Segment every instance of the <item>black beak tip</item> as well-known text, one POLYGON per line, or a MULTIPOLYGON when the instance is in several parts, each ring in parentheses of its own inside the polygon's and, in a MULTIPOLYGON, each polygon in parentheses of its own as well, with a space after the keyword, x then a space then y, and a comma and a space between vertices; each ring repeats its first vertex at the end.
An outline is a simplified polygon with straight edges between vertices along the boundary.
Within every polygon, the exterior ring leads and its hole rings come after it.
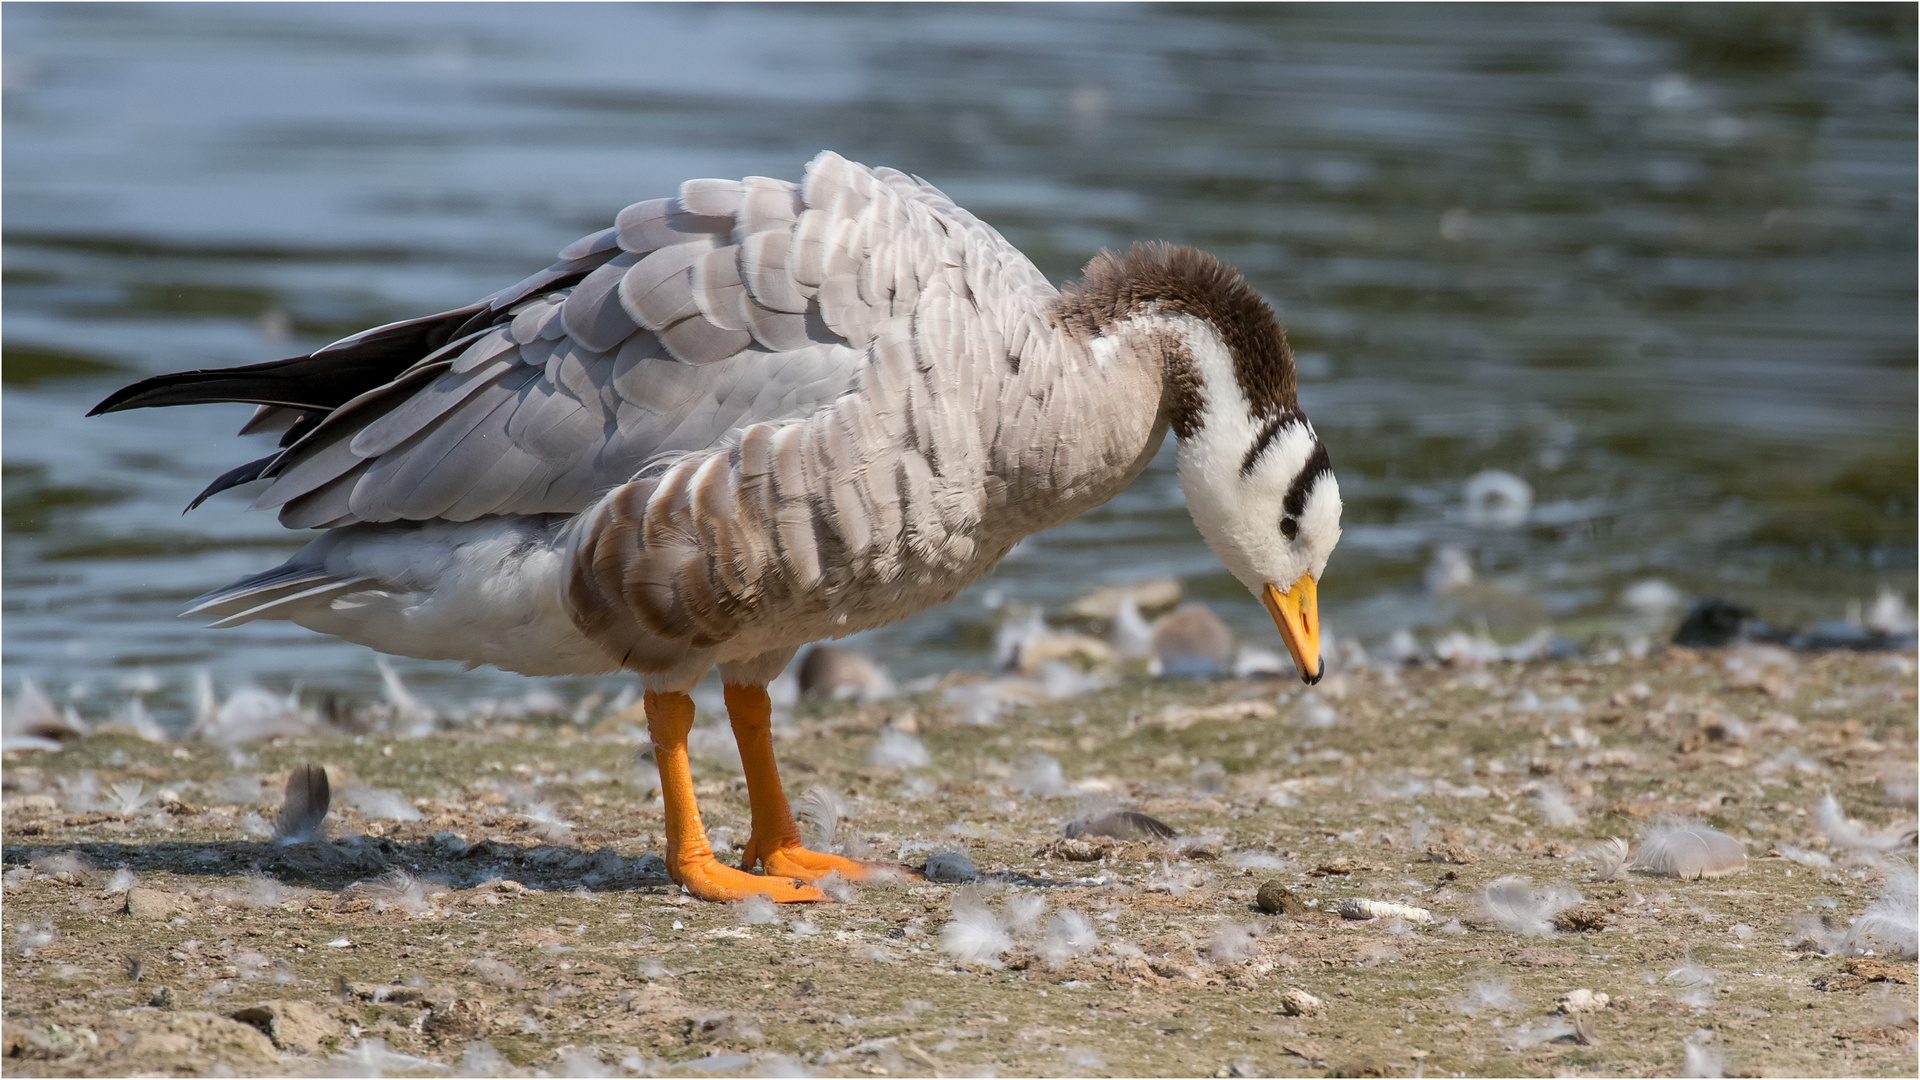
POLYGON ((1325 672, 1323 661, 1312 674, 1301 673, 1301 678, 1304 683, 1310 686, 1319 683, 1323 677, 1325 672))

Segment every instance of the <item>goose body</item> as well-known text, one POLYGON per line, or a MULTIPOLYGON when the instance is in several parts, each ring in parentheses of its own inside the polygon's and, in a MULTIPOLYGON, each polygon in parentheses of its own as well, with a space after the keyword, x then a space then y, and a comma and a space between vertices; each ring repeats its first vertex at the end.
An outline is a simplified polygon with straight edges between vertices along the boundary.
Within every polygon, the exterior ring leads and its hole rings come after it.
MULTIPOLYGON (((953 597, 1023 538, 1109 500, 1140 474, 1172 429, 1189 506, 1207 543, 1272 612, 1305 679, 1319 677, 1316 584, 1339 533, 1339 496, 1322 446, 1295 401, 1293 364, 1272 311, 1230 268, 1195 250, 1150 244, 1095 259, 1082 282, 1061 292, 999 234, 921 179, 821 153, 798 185, 766 178, 687 181, 677 196, 628 206, 611 227, 571 243, 549 269, 467 308, 370 330, 303 357, 249 367, 158 376, 115 393, 94 411, 227 400, 260 406, 243 432, 281 431, 281 448, 218 479, 201 495, 264 479, 257 504, 320 536, 282 565, 199 598, 190 610, 224 625, 279 618, 387 652, 547 675, 634 670, 644 681, 657 744, 692 714, 684 693, 718 664, 739 726, 762 708, 763 687, 804 644, 885 625, 953 597)), ((799 856, 768 749, 748 862, 800 879, 827 873, 799 856)), ((787 900, 814 896, 689 868, 681 878, 700 896, 759 891, 787 900)), ((751 789, 758 757, 741 735, 751 789)))

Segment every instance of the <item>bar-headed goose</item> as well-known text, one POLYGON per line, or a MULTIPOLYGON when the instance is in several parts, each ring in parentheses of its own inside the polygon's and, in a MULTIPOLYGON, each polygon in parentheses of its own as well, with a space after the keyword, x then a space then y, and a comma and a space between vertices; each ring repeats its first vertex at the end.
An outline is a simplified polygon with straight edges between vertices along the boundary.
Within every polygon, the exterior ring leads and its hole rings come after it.
POLYGON ((252 366, 161 375, 115 392, 94 411, 214 402, 258 404, 243 432, 280 432, 280 449, 217 478, 200 497, 253 480, 268 481, 255 506, 277 508, 286 527, 323 531, 288 562, 201 597, 191 609, 223 626, 264 618, 289 621, 390 653, 548 674, 637 671, 665 794, 670 873, 700 898, 819 899, 809 882, 832 872, 859 879, 874 867, 803 848, 772 758, 766 685, 804 644, 880 626, 952 598, 1024 537, 1107 501, 1142 472, 1171 428, 1189 510, 1212 551, 1269 609, 1305 680, 1320 677, 1316 584, 1340 535, 1340 497, 1325 450, 1296 402, 1294 365, 1273 311, 1234 271, 1202 251, 1153 243, 1096 257, 1080 283, 1059 291, 996 232, 921 179, 821 153, 798 185, 768 178, 687 181, 676 196, 628 206, 611 227, 570 244, 550 268, 467 308, 372 329, 304 356, 252 366), (696 809, 684 746, 695 708, 687 692, 717 663, 745 768, 753 817, 741 870, 715 860, 696 809))

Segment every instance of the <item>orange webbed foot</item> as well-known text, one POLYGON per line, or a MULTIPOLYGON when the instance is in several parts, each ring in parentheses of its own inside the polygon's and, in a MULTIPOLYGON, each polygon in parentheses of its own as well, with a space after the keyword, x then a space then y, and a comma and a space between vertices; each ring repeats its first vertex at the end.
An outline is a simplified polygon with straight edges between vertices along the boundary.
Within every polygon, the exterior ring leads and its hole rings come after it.
POLYGON ((897 864, 865 862, 810 850, 795 844, 775 848, 761 859, 768 873, 811 882, 836 873, 847 881, 872 881, 909 878, 919 876, 909 868, 897 864))
POLYGON ((709 858, 681 866, 673 878, 694 896, 706 901, 740 901, 756 896, 765 896, 776 902, 819 902, 828 898, 821 891, 791 876, 757 875, 730 867, 709 858))

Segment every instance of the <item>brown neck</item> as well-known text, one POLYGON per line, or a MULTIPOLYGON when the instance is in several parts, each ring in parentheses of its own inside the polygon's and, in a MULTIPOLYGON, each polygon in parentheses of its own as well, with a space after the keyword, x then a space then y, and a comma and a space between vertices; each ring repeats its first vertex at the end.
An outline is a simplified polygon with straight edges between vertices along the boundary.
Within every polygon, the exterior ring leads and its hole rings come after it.
MULTIPOLYGON (((1189 315, 1212 324, 1233 358, 1235 378, 1255 415, 1262 417, 1284 416, 1298 411, 1295 366, 1283 330, 1269 305, 1230 267, 1209 254, 1196 249, 1159 243, 1136 244, 1121 256, 1105 250, 1088 265, 1082 281, 1063 290, 1055 312, 1066 330, 1082 337, 1106 335, 1122 320, 1149 313, 1189 315)), ((1165 344, 1168 414, 1178 435, 1184 420, 1197 424, 1200 388, 1184 345, 1174 335, 1161 335, 1170 339, 1165 344)))

